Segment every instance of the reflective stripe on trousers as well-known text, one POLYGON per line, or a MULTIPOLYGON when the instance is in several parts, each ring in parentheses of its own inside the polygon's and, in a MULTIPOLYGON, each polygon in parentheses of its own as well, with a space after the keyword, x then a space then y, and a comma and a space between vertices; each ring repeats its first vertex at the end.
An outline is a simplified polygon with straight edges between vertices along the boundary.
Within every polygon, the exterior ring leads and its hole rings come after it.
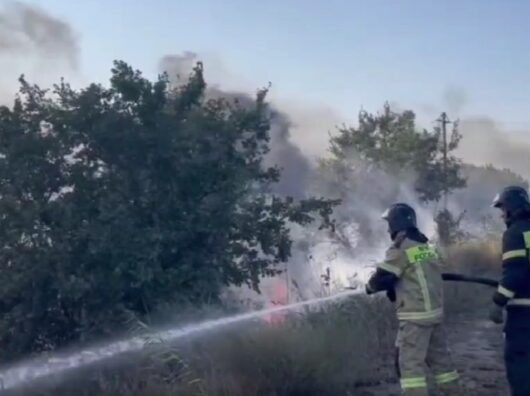
POLYGON ((435 375, 435 382, 439 385, 447 384, 458 380, 459 376, 458 372, 453 370, 453 371, 448 372, 435 375))
POLYGON ((428 385, 427 376, 431 373, 434 384, 440 391, 449 388, 458 387, 458 374, 454 369, 442 324, 426 325, 405 321, 400 321, 398 337, 399 357, 399 366, 401 374, 400 382, 402 390, 405 395, 428 395, 428 385), (425 371, 429 367, 429 372, 425 371))
POLYGON ((412 377, 408 378, 403 378, 400 380, 401 388, 404 390, 411 389, 426 388, 427 386, 427 381, 426 377, 412 377))
POLYGON ((398 312, 397 315, 399 320, 405 320, 403 321, 411 320, 415 321, 428 320, 435 320, 443 318, 443 309, 439 308, 431 311, 421 312, 398 312))

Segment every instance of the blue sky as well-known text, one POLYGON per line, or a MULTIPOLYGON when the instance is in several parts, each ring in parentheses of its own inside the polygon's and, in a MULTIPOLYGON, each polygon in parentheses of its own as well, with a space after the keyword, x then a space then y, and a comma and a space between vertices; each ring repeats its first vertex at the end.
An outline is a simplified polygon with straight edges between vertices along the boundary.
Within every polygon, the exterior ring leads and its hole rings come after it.
POLYGON ((459 116, 490 115, 512 129, 530 127, 530 1, 518 0, 404 0, 400 1, 382 0, 264 0, 149 0, 29 0, 25 3, 37 5, 48 12, 69 22, 80 36, 82 63, 81 70, 86 79, 106 80, 113 59, 120 58, 149 73, 156 73, 157 59, 166 54, 179 53, 186 50, 214 54, 222 60, 226 68, 249 86, 261 87, 271 80, 276 96, 331 106, 344 115, 353 115, 362 107, 376 111, 386 100, 417 111, 429 118, 447 107, 443 97, 448 88, 468 98, 459 111, 459 116))

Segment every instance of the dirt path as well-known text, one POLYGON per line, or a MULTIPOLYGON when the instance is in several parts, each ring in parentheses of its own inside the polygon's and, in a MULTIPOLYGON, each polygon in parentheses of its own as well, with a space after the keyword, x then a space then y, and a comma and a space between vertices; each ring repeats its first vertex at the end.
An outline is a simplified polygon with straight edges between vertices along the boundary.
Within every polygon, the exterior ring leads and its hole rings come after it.
MULTIPOLYGON (((502 357, 503 349, 503 341, 501 327, 481 319, 462 317, 456 317, 449 321, 449 335, 456 366, 461 375, 464 390, 461 395, 472 396, 509 396, 502 357)), ((355 396, 396 396, 400 394, 395 379, 392 384, 360 386, 355 396)))

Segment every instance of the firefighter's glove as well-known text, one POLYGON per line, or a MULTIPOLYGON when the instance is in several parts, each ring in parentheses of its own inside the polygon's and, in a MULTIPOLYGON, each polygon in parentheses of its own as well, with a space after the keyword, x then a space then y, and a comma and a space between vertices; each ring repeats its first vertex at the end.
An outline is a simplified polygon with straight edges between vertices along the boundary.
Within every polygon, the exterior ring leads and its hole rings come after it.
POLYGON ((504 317, 503 308, 495 304, 494 303, 490 309, 489 316, 489 317, 492 322, 496 324, 502 324, 504 321, 504 317))
POLYGON ((394 289, 390 289, 386 291, 386 295, 390 302, 395 302, 396 300, 396 294, 394 289))

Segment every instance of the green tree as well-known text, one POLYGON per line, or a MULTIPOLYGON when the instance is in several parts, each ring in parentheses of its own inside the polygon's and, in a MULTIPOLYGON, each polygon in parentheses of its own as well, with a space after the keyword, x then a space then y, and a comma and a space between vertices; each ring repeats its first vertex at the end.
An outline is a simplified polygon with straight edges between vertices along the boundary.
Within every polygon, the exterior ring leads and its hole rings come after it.
POLYGON ((448 143, 448 162, 444 163, 442 149, 440 145, 440 129, 436 128, 430 132, 426 130, 419 130, 416 125, 415 114, 411 111, 396 112, 391 110, 388 103, 380 114, 371 114, 364 111, 359 113, 358 126, 341 128, 337 136, 332 136, 330 150, 333 157, 323 165, 339 168, 353 156, 358 156, 361 161, 371 164, 380 168, 388 174, 400 178, 404 178, 413 171, 414 175, 414 186, 421 200, 426 201, 439 201, 447 186, 447 192, 464 187, 467 181, 460 175, 461 161, 451 154, 457 147, 461 137, 455 126, 448 143))
POLYGON ((306 225, 319 217, 323 227, 328 226, 335 201, 319 198, 297 201, 272 195, 269 189, 281 175, 277 168, 265 168, 262 161, 268 150, 271 113, 266 102, 266 90, 259 91, 254 104, 249 108, 224 99, 206 100, 202 66, 198 64, 186 85, 171 89, 165 74, 152 83, 124 62, 115 62, 109 88, 94 84, 77 91, 62 81, 51 93, 30 85, 23 79, 19 97, 12 108, 0 107, 0 211, 3 221, 0 234, 0 342, 5 356, 58 347, 81 338, 90 338, 117 331, 125 310, 145 316, 163 303, 184 301, 198 303, 217 300, 223 286, 246 284, 258 290, 260 277, 276 274, 278 263, 288 259, 291 247, 290 223, 306 225))
POLYGON ((458 242, 462 240, 468 236, 461 228, 461 223, 464 217, 465 212, 461 214, 456 219, 452 212, 446 209, 443 209, 437 213, 434 219, 436 223, 437 227, 438 236, 440 243, 444 246, 449 246, 458 242))

